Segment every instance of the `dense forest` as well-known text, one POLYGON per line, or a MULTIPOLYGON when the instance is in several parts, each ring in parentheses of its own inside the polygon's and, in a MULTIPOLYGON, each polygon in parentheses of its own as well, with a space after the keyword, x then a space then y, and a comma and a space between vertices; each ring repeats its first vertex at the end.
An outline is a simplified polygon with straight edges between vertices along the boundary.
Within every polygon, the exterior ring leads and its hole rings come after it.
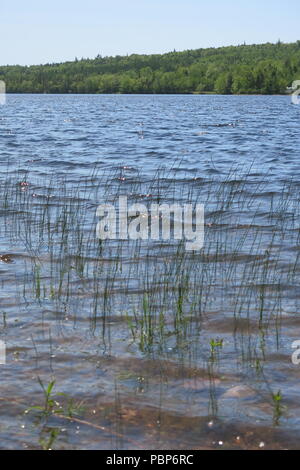
POLYGON ((300 42, 285 44, 279 41, 277 44, 247 45, 191 50, 150 55, 135 55, 108 57, 98 56, 94 59, 76 59, 70 62, 30 66, 9 65, 0 67, 0 80, 6 81, 8 93, 169 93, 207 93, 230 94, 275 94, 284 93, 286 89, 296 79, 300 79, 300 42))

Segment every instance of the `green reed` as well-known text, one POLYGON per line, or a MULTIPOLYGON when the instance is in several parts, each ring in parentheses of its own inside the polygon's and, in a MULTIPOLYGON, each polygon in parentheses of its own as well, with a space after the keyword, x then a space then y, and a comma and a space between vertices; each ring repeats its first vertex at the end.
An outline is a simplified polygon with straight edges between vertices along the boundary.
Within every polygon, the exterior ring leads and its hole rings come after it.
POLYGON ((83 178, 75 189, 65 176, 57 179, 51 178, 42 182, 31 180, 27 174, 6 175, 1 186, 1 206, 3 222, 0 234, 7 242, 27 255, 22 295, 31 301, 52 302, 56 311, 63 310, 67 304, 72 311, 79 302, 82 311, 90 317, 92 330, 104 338, 109 333, 108 318, 112 313, 123 318, 133 341, 138 343, 142 351, 164 350, 168 346, 182 345, 187 337, 200 327, 202 320, 212 311, 221 311, 235 321, 234 333, 238 335, 240 322, 246 320, 250 335, 250 327, 265 336, 273 325, 278 336, 285 284, 297 286, 299 271, 299 249, 292 263, 284 264, 286 248, 297 247, 299 235, 296 229, 299 206, 290 186, 282 188, 281 194, 266 196, 263 205, 258 195, 267 191, 267 182, 252 182, 249 174, 240 174, 234 167, 224 181, 196 179, 188 185, 177 181, 172 171, 159 170, 150 181, 135 173, 128 184, 124 171, 100 173, 95 170, 91 176, 83 178), (206 210, 205 247, 198 253, 187 253, 182 242, 151 242, 111 240, 100 241, 95 238, 97 204, 104 202, 114 203, 120 194, 128 194, 131 202, 153 202, 204 203, 206 210))

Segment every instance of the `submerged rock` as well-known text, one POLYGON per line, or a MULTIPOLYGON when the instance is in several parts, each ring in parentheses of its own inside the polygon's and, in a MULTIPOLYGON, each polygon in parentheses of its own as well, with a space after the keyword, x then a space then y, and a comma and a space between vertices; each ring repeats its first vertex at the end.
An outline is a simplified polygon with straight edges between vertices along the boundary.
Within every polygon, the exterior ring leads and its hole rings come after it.
POLYGON ((239 385, 231 388, 225 392, 222 396, 222 398, 248 398, 252 397, 256 395, 255 391, 253 389, 246 385, 239 385))
POLYGON ((8 254, 3 254, 5 255, 0 255, 0 261, 4 262, 5 263, 13 263, 13 260, 12 255, 8 254))

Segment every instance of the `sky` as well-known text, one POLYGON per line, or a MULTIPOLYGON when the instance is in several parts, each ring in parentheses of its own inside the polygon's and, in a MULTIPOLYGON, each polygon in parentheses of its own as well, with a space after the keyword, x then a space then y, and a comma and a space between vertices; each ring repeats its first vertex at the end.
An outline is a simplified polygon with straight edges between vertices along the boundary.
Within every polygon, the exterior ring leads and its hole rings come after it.
POLYGON ((181 50, 230 45, 276 42, 280 39, 284 42, 293 42, 300 39, 300 0, 294 0, 169 0, 0 0, 0 65, 13 64, 25 65, 58 62, 80 58, 93 58, 99 54, 103 56, 114 55, 162 53, 174 50, 181 50))

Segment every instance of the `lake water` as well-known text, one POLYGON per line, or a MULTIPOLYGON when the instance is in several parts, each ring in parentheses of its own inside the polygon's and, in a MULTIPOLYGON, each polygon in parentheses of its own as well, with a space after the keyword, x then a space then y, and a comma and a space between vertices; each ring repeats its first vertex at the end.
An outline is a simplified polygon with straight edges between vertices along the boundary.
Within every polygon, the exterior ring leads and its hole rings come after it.
POLYGON ((300 428, 299 386, 300 366, 292 362, 293 342, 300 340, 299 298, 300 256, 299 196, 300 178, 299 141, 300 106, 293 106, 287 96, 242 96, 8 95, 6 106, 0 106, 0 210, 1 220, 0 277, 0 340, 6 344, 6 365, 0 365, 0 447, 8 449, 278 449, 299 448, 300 428), (114 204, 120 194, 137 203, 202 203, 205 207, 205 241, 202 251, 188 252, 180 241, 106 240, 101 243, 96 237, 96 209, 102 202, 114 204), (54 386, 46 403, 43 388, 53 381, 54 386))

